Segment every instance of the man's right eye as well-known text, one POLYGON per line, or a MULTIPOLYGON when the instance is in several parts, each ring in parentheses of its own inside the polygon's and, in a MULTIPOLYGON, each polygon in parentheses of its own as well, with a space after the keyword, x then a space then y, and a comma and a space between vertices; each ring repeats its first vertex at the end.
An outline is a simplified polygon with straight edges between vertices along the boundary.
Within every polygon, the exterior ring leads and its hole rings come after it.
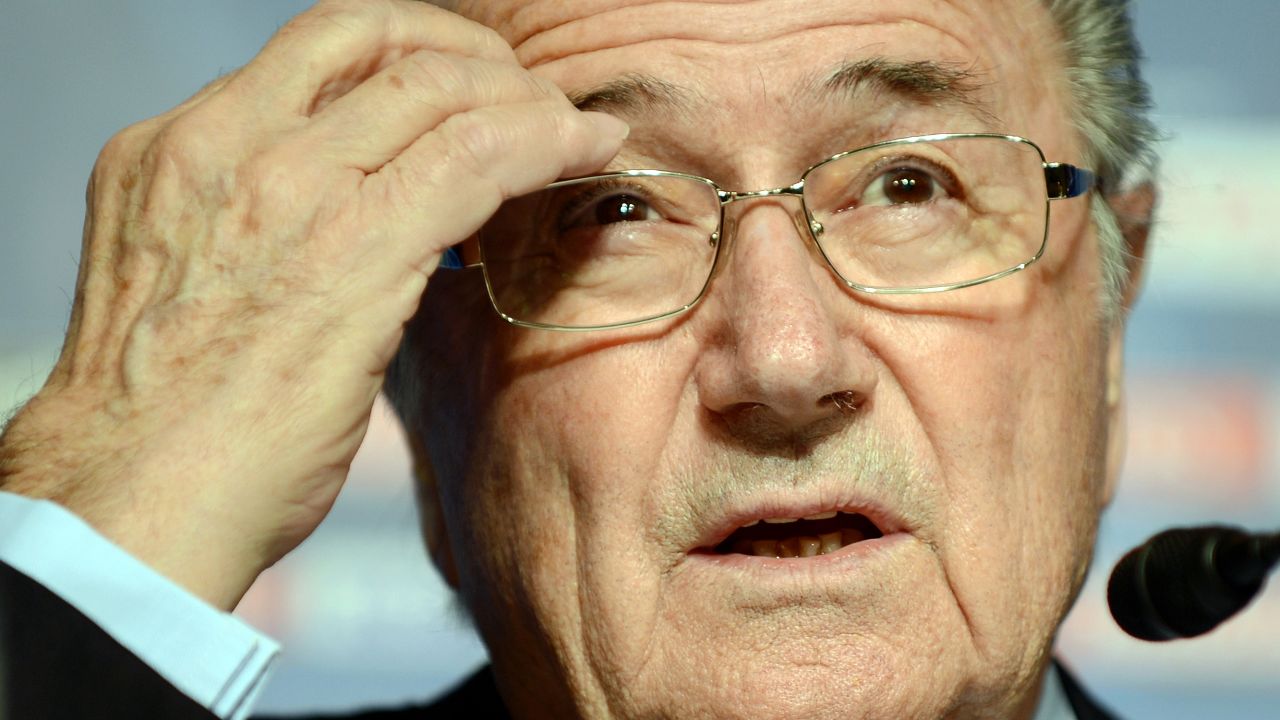
POLYGON ((648 202, 638 195, 625 193, 618 193, 584 202, 567 214, 561 228, 566 229, 600 226, 629 222, 641 222, 657 220, 661 217, 648 202))

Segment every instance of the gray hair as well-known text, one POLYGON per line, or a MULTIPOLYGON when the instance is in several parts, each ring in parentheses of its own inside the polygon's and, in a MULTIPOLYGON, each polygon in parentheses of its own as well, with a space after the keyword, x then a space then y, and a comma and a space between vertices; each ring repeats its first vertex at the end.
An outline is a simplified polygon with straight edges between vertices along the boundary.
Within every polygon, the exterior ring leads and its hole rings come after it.
POLYGON ((1103 192, 1092 200, 1091 211, 1100 247, 1103 298, 1100 306, 1109 320, 1117 318, 1121 309, 1121 298, 1128 281, 1131 253, 1120 227, 1149 222, 1149 218, 1118 218, 1107 197, 1153 182, 1158 161, 1155 149, 1158 134, 1150 116, 1151 102, 1149 90, 1140 73, 1141 54, 1129 16, 1129 0, 1044 0, 1060 34, 1072 104, 1071 111, 1073 124, 1085 142, 1085 162, 1101 177, 1103 192))

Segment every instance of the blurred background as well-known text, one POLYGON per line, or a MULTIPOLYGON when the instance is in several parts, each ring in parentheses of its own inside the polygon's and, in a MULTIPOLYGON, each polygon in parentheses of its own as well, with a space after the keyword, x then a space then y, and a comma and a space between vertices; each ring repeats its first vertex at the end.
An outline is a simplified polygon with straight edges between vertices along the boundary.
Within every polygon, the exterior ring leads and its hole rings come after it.
MULTIPOLYGON (((1272 587, 1246 612, 1206 638, 1154 646, 1129 639, 1113 626, 1105 607, 1105 574, 1124 551, 1166 526, 1217 521, 1259 528, 1280 528, 1280 237, 1274 217, 1280 197, 1280 45, 1280 4, 1271 0, 1137 0, 1133 8, 1164 133, 1163 200, 1143 298, 1131 319, 1128 347, 1130 452, 1119 493, 1104 520, 1093 573, 1062 633, 1059 652, 1095 693, 1128 718, 1280 717, 1280 588, 1272 587)), ((195 2, 164 0, 5 0, 0 28, 0 365, 0 418, 40 387, 56 355, 74 291, 86 179, 101 145, 120 128, 173 107, 216 76, 246 62, 283 21, 309 4, 298 0, 195 2)), ((237 612, 282 642, 285 651, 259 706, 261 711, 331 710, 420 699, 438 691, 484 662, 484 653, 425 557, 417 530, 407 459, 391 415, 380 406, 351 478, 331 516, 304 546, 261 578, 237 612)))

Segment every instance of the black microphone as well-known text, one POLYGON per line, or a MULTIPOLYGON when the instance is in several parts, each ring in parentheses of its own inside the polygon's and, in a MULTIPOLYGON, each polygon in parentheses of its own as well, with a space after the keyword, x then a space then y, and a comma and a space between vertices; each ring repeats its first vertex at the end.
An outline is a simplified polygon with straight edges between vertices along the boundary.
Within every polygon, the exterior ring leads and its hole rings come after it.
POLYGON ((1107 594, 1112 615, 1121 628, 1136 638, 1157 641, 1196 636, 1207 632, 1246 606, 1260 590, 1268 574, 1280 559, 1280 533, 1252 534, 1237 528, 1221 526, 1167 529, 1129 552, 1117 563, 1110 577, 1107 594))

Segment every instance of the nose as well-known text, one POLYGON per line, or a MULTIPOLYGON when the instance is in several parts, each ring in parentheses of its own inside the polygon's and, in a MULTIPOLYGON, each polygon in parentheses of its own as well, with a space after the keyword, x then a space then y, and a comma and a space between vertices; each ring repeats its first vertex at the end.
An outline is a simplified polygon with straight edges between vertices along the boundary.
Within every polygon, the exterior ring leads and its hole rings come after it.
POLYGON ((804 220, 793 217, 779 198, 750 200, 739 206, 736 227, 726 227, 729 254, 708 292, 708 337, 697 367, 696 379, 701 404, 726 431, 741 442, 756 446, 806 446, 840 431, 869 408, 877 376, 871 354, 860 338, 854 321, 858 305, 832 275, 814 245, 800 229, 804 220))

